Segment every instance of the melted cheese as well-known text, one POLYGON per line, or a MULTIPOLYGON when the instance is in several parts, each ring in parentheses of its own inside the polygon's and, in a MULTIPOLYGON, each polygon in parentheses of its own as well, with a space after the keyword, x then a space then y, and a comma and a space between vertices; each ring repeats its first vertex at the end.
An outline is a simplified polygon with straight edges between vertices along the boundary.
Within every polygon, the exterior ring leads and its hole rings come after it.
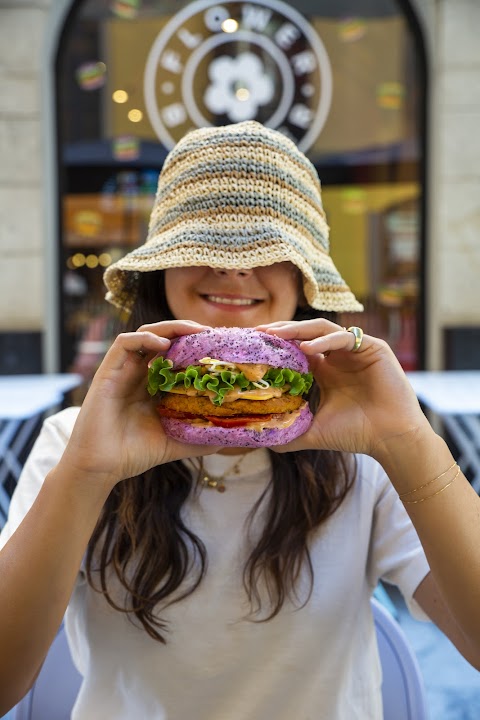
POLYGON ((264 400, 281 397, 282 393, 282 388, 274 388, 270 387, 264 389, 260 388, 253 390, 249 390, 243 391, 239 389, 235 389, 227 393, 224 398, 224 403, 232 402, 238 399, 257 400, 264 400))
MULTIPOLYGON (((290 386, 286 384, 283 388, 278 388, 258 389, 243 391, 240 389, 234 389, 226 394, 223 401, 225 403, 229 403, 239 399, 256 400, 266 400, 281 397, 283 393, 289 390, 290 386)), ((196 396, 203 396, 212 398, 216 396, 215 392, 209 390, 199 391, 191 387, 188 389, 182 386, 172 388, 169 392, 173 393, 186 395, 191 397, 196 396)))
POLYGON ((170 390, 168 392, 176 394, 181 394, 193 397, 194 396, 200 396, 205 394, 204 392, 198 391, 195 388, 191 387, 187 389, 183 385, 178 387, 174 387, 170 390))

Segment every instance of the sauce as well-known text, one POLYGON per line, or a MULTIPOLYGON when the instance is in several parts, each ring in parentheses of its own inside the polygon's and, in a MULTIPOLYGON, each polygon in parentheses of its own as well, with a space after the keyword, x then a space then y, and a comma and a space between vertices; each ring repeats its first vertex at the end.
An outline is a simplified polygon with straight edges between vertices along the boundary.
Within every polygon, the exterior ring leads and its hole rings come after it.
MULTIPOLYGON (((241 389, 235 389, 228 392, 224 397, 223 403, 233 402, 238 399, 261 400, 266 400, 281 397, 283 393, 290 389, 290 385, 286 384, 281 388, 275 388, 271 387, 267 389, 258 388, 258 389, 242 391, 241 389)), ((175 387, 168 392, 173 393, 186 395, 192 397, 196 396, 203 397, 201 396, 212 398, 216 396, 215 392, 208 390, 198 392, 195 388, 175 387)))

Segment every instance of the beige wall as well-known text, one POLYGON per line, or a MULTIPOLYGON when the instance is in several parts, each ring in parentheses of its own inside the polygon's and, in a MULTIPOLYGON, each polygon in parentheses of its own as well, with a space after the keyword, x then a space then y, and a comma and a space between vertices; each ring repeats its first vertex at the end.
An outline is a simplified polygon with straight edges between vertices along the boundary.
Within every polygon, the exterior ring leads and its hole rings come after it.
POLYGON ((436 237, 431 239, 438 247, 439 260, 438 265, 437 301, 442 323, 446 325, 480 325, 480 44, 478 40, 478 29, 480 25, 480 3, 476 0, 445 0, 439 4, 438 40, 439 58, 437 73, 437 97, 436 110, 438 115, 437 152, 436 237))
MULTIPOLYGON (((429 367, 440 367, 442 327, 458 325, 480 325, 480 140, 477 136, 480 125, 480 46, 477 35, 480 24, 480 3, 476 0, 414 0, 424 27, 429 48, 432 91, 429 132, 430 154, 429 263, 429 367)), ((46 197, 43 175, 45 167, 41 69, 46 57, 45 42, 47 23, 51 23, 51 10, 65 5, 64 0, 0 0, 0 332, 11 330, 45 330, 50 317, 47 311, 47 283, 55 278, 48 265, 51 255, 45 231, 46 197)))
POLYGON ((45 0, 26 2, 22 0, 2 1, 0 6, 0 330, 38 330, 43 328, 45 323, 44 285, 45 275, 45 239, 43 231, 43 207, 45 199, 42 187, 41 81, 40 74, 42 59, 44 32, 50 3, 45 0))

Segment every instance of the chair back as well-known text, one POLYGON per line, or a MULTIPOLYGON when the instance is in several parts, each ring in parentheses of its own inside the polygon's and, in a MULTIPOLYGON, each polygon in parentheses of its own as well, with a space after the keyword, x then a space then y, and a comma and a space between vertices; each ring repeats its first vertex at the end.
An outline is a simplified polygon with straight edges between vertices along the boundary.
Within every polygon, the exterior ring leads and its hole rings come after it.
MULTIPOLYGON (((372 599, 372 607, 379 649, 383 675, 382 693, 384 712, 384 720, 427 720, 426 702, 423 684, 417 661, 400 626, 391 615, 376 599, 372 599)), ((51 647, 41 670, 32 688, 16 707, 13 712, 13 720, 69 720, 73 706, 81 684, 81 676, 73 665, 63 624, 51 647)))
POLYGON ((70 720, 71 712, 80 688, 82 678, 73 664, 63 623, 62 624, 48 653, 41 670, 33 686, 27 694, 13 710, 13 720, 70 720))
POLYGON ((371 601, 383 676, 382 692, 384 720, 428 720, 426 696, 422 675, 415 655, 403 631, 398 623, 392 616, 374 597, 371 601))

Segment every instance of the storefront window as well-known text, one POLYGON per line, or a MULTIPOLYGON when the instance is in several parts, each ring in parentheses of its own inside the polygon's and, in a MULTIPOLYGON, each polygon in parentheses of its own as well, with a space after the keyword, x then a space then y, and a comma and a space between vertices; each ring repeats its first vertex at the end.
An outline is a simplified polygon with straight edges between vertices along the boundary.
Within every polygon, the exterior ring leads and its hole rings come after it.
POLYGON ((426 99, 424 60, 420 36, 406 2, 393 0, 301 0, 291 4, 278 0, 255 0, 230 2, 155 0, 90 0, 73 4, 61 40, 56 64, 59 154, 62 298, 61 307, 62 369, 77 369, 89 378, 113 335, 115 319, 103 300, 102 272, 107 265, 144 240, 158 174, 169 149, 189 128, 255 119, 290 136, 316 165, 322 182, 324 203, 330 225, 332 254, 344 277, 367 309, 363 318, 346 318, 387 339, 407 370, 423 366, 423 350, 418 341, 423 323, 423 217, 424 195, 423 118, 426 99))

